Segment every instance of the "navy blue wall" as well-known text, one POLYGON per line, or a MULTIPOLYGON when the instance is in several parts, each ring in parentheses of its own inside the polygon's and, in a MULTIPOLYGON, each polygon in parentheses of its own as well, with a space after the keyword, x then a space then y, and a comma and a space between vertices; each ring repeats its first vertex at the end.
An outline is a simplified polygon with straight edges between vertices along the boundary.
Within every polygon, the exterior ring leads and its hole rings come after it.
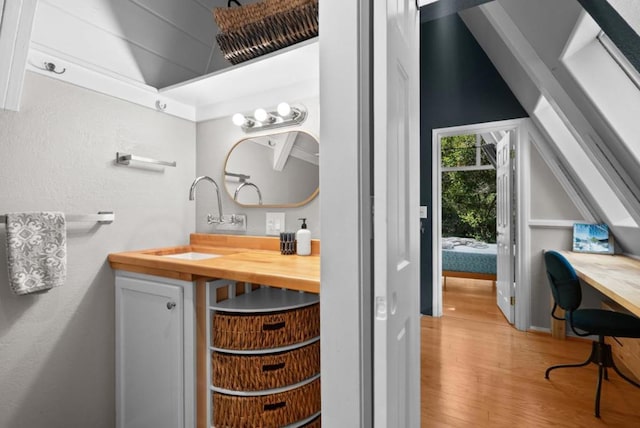
POLYGON ((449 16, 421 24, 420 57, 421 85, 420 89, 421 103, 421 205, 428 205, 429 219, 423 221, 424 231, 421 241, 421 313, 431 315, 433 310, 432 301, 432 152, 432 129, 526 117, 526 113, 458 15, 454 14, 449 16))

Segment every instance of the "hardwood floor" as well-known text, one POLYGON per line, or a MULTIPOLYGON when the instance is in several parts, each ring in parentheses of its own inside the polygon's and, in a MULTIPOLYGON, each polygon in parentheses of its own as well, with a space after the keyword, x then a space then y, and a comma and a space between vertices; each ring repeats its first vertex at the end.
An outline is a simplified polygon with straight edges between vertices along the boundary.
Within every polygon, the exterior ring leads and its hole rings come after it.
POLYGON ((510 326, 496 307, 494 289, 490 282, 449 278, 443 300, 444 316, 440 318, 422 316, 421 409, 422 427, 640 427, 640 390, 629 385, 613 373, 608 381, 603 381, 601 404, 601 420, 593 416, 597 369, 593 364, 582 368, 560 369, 551 373, 549 381, 544 378, 544 369, 553 364, 579 362, 586 359, 590 351, 590 342, 576 339, 556 340, 546 333, 521 332, 510 326))

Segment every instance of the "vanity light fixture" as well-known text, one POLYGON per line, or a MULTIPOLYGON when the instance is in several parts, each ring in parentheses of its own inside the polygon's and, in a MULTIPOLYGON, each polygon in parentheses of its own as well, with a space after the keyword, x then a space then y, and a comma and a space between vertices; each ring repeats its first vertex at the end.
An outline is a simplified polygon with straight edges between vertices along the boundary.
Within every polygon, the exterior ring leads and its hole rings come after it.
POLYGON ((288 103, 284 102, 281 102, 277 107, 277 113, 282 117, 288 117, 291 115, 292 111, 291 107, 288 103))
POLYGON ((306 119, 307 113, 306 109, 303 105, 290 106, 288 103, 284 102, 279 104, 275 110, 269 111, 263 108, 258 108, 254 111, 253 116, 246 115, 241 113, 237 113, 232 116, 232 120, 235 125, 241 127, 246 133, 274 128, 297 125, 301 123, 306 119))
POLYGON ((276 121, 276 117, 262 108, 259 108, 254 111, 254 115, 255 119, 261 123, 265 124, 268 123, 272 123, 276 121))
POLYGON ((247 117, 241 113, 237 113, 232 116, 232 121, 236 126, 240 126, 249 128, 255 125, 255 121, 251 119, 253 118, 247 117))

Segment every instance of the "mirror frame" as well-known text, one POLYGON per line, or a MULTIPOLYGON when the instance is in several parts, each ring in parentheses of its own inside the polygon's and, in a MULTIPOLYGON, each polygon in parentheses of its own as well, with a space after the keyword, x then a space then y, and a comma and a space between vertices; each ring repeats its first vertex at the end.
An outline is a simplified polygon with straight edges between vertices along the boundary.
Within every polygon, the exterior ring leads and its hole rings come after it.
POLYGON ((264 204, 260 205, 256 204, 243 204, 233 199, 233 195, 229 191, 226 185, 226 168, 229 157, 233 151, 238 145, 247 140, 251 140, 260 137, 267 137, 271 135, 278 135, 290 132, 299 132, 307 134, 317 142, 319 147, 320 143, 316 135, 306 130, 290 129, 288 130, 282 130, 282 132, 270 133, 266 133, 262 135, 256 135, 246 136, 233 144, 226 155, 223 167, 222 176, 222 181, 225 191, 233 203, 244 208, 294 208, 306 205, 317 197, 319 193, 319 183, 314 192, 304 200, 296 203, 280 204, 264 204))

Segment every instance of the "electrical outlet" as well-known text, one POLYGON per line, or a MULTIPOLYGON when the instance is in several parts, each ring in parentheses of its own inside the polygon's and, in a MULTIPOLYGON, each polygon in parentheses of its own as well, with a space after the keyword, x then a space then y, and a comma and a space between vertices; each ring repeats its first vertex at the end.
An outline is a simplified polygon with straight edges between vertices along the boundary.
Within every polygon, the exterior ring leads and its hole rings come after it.
POLYGON ((280 233, 285 231, 285 213, 272 213, 266 212, 266 235, 279 236, 280 233))

